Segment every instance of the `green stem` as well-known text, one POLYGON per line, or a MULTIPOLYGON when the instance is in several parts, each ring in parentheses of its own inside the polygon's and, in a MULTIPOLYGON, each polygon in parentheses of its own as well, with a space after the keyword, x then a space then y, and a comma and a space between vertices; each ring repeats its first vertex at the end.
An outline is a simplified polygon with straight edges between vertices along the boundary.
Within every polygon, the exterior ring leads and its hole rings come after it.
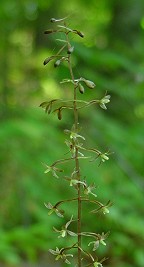
MULTIPOLYGON (((80 183, 78 183, 78 187, 77 191, 78 197, 78 208, 77 212, 78 222, 77 226, 78 242, 78 267, 81 267, 81 234, 80 236, 81 230, 81 187, 80 183)), ((74 120, 75 130, 77 133, 78 127, 78 116, 77 99, 77 86, 75 83, 75 81, 72 67, 71 60, 71 54, 69 54, 68 57, 68 64, 71 77, 72 80, 74 84, 74 99, 73 104, 74 116, 74 120)), ((77 175, 77 180, 80 181, 80 169, 78 155, 78 151, 79 151, 77 147, 76 146, 75 159, 75 168, 77 175)), ((68 34, 66 34, 67 42, 68 45, 69 43, 68 34)))

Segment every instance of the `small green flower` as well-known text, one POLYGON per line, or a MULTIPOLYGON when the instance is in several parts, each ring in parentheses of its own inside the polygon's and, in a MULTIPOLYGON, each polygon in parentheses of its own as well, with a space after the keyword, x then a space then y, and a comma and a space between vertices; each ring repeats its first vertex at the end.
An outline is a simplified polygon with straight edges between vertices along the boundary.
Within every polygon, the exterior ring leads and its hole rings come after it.
POLYGON ((107 156, 108 154, 106 151, 105 153, 101 153, 100 155, 102 162, 106 162, 104 161, 109 160, 109 157, 107 156))
POLYGON ((110 101, 111 96, 109 95, 104 96, 100 101, 99 99, 99 103, 100 107, 106 110, 107 108, 105 104, 109 103, 110 101))
POLYGON ((99 246, 101 244, 105 246, 106 246, 106 243, 103 241, 108 237, 109 233, 109 232, 105 234, 103 232, 100 236, 100 234, 90 233, 90 235, 96 238, 96 240, 89 243, 88 245, 89 247, 92 243, 93 245, 93 251, 95 251, 99 246))
POLYGON ((93 251, 97 250, 97 249, 99 246, 99 240, 95 240, 97 241, 93 241, 88 244, 89 247, 91 244, 93 244, 93 251))
MULTIPOLYGON (((65 142, 66 144, 69 148, 69 152, 71 152, 72 158, 74 158, 76 153, 76 148, 79 146, 76 145, 74 140, 70 141, 66 140, 65 142)), ((83 155, 79 150, 78 153, 81 157, 84 157, 84 153, 83 155)))
POLYGON ((95 261, 94 261, 85 267, 93 266, 96 267, 103 267, 103 265, 99 262, 97 260, 95 261))
POLYGON ((64 211, 57 208, 57 205, 55 205, 53 206, 49 201, 48 204, 44 203, 45 207, 48 209, 49 209, 48 215, 50 215, 54 212, 57 216, 61 217, 65 217, 63 216, 64 212, 64 211))
POLYGON ((108 214, 109 213, 109 209, 106 207, 102 207, 102 210, 103 214, 108 214))
POLYGON ((73 220, 73 216, 71 216, 71 219, 63 226, 61 230, 58 230, 54 227, 53 226, 54 231, 60 233, 60 236, 59 234, 58 238, 63 237, 63 238, 69 234, 71 236, 77 236, 77 234, 67 229, 71 223, 72 222, 77 220, 73 220))
POLYGON ((99 262, 94 262, 93 266, 96 267, 101 266, 99 267, 103 267, 103 265, 99 262))
POLYGON ((99 262, 97 256, 96 259, 91 262, 91 263, 86 266, 87 267, 91 266, 98 267, 103 267, 102 262, 103 262, 108 258, 104 258, 101 260, 99 262))
POLYGON ((72 263, 66 258, 69 257, 73 257, 73 255, 71 254, 66 254, 64 253, 65 249, 64 248, 58 249, 60 248, 56 247, 56 250, 49 249, 49 252, 54 255, 56 256, 55 259, 56 261, 60 259, 62 259, 65 263, 70 264, 72 263))
POLYGON ((75 139, 80 138, 84 140, 85 140, 85 138, 77 133, 72 131, 66 130, 65 129, 65 133, 68 133, 69 131, 70 135, 70 139, 72 139, 77 140, 75 139))
POLYGON ((79 181, 76 179, 70 179, 70 186, 75 186, 79 184, 79 181))
POLYGON ((108 214, 109 213, 109 209, 108 208, 112 206, 112 202, 109 200, 106 205, 104 205, 101 209, 103 213, 104 214, 108 214))
POLYGON ((84 190, 84 194, 87 195, 91 194, 92 195, 95 197, 97 197, 97 195, 91 191, 94 189, 95 189, 95 185, 93 184, 92 184, 88 186, 85 180, 83 184, 84 190))
POLYGON ((47 168, 44 173, 48 173, 51 172, 54 177, 59 178, 59 176, 55 173, 58 172, 63 172, 63 170, 58 168, 54 166, 53 165, 49 166, 45 164, 44 164, 46 167, 47 168))
POLYGON ((109 158, 108 156, 113 153, 108 151, 103 153, 102 152, 96 149, 90 149, 98 155, 93 159, 90 161, 93 161, 99 159, 100 159, 99 167, 101 164, 101 163, 106 161, 110 159, 109 158))
POLYGON ((100 158, 98 159, 100 159, 99 167, 101 164, 102 163, 109 160, 109 159, 108 155, 112 154, 108 151, 109 152, 105 152, 103 153, 97 150, 97 155, 96 159, 100 158))
POLYGON ((84 185, 85 183, 81 181, 79 181, 76 177, 75 179, 75 175, 78 173, 74 170, 71 175, 71 177, 65 177, 65 180, 68 180, 70 184, 70 186, 75 186, 73 187, 77 188, 77 185, 80 184, 84 185))
POLYGON ((109 200, 106 205, 101 204, 99 208, 96 209, 91 211, 91 213, 98 213, 96 212, 102 211, 102 212, 104 215, 109 213, 109 209, 108 209, 111 205, 112 207, 112 202, 109 200))
POLYGON ((68 185, 72 186, 77 187, 78 184, 82 184, 83 186, 84 182, 80 181, 77 179, 66 177, 65 176, 65 180, 67 180, 71 183, 68 185))

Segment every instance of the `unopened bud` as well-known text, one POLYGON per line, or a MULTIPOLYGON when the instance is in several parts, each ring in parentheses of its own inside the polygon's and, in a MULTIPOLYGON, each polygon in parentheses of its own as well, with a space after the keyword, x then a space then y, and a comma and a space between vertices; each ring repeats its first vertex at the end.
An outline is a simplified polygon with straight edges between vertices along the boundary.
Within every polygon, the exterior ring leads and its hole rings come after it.
POLYGON ((58 19, 52 18, 50 20, 52 23, 64 21, 67 17, 62 18, 58 19))
POLYGON ((89 80, 84 80, 86 79, 82 80, 85 82, 86 86, 90 88, 91 89, 92 89, 97 85, 93 84, 95 83, 89 80))
POLYGON ((45 59, 43 63, 45 65, 49 63, 53 58, 54 57, 49 57, 45 59))
POLYGON ((74 51, 74 46, 70 46, 68 49, 67 53, 70 54, 74 51))
POLYGON ((58 109, 58 119, 61 120, 62 118, 62 113, 61 109, 58 109))
POLYGON ((56 32, 56 30, 50 29, 49 30, 45 30, 44 33, 45 34, 50 34, 54 32, 56 32))
POLYGON ((50 102, 47 106, 45 110, 46 113, 50 114, 52 109, 52 102, 50 102))
POLYGON ((73 32, 77 34, 81 37, 83 38, 84 36, 85 35, 81 32, 77 30, 73 30, 73 32))
POLYGON ((62 60, 58 60, 54 63, 54 67, 58 67, 60 65, 61 61, 62 60))
POLYGON ((83 86, 79 83, 79 91, 82 95, 83 94, 85 90, 83 86))
POLYGON ((51 18, 50 21, 51 22, 53 23, 57 21, 55 18, 51 18))

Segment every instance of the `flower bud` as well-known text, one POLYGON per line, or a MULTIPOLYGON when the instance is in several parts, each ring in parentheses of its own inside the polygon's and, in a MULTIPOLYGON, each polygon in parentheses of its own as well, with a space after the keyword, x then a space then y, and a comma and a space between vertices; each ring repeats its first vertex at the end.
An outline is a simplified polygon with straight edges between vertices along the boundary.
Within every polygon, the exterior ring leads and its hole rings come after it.
POLYGON ((83 38, 84 36, 85 35, 81 32, 77 30, 73 30, 73 32, 77 34, 81 37, 83 38))
POLYGON ((56 31, 57 30, 50 29, 48 30, 46 30, 45 29, 44 34, 50 34, 56 31))
POLYGON ((45 66, 49 61, 48 59, 48 62, 46 58, 43 63, 45 66))
POLYGON ((52 59, 54 57, 49 57, 45 59, 43 63, 45 65, 49 63, 52 59))
POLYGON ((46 113, 50 114, 52 110, 52 102, 51 102, 46 106, 45 111, 46 113))
POLYGON ((52 18, 51 17, 50 22, 52 22, 52 23, 64 21, 67 17, 65 17, 63 18, 58 19, 52 18))
POLYGON ((63 119, 62 118, 62 113, 61 109, 58 109, 58 114, 57 115, 59 120, 63 119))
POLYGON ((57 21, 55 18, 51 18, 50 21, 51 22, 53 23, 57 21))
POLYGON ((96 86, 92 81, 84 79, 83 81, 85 82, 86 86, 90 88, 91 89, 92 89, 96 86))
POLYGON ((82 95, 83 94, 85 89, 84 88, 79 82, 79 91, 82 95))
POLYGON ((69 46, 68 49, 67 53, 69 54, 73 53, 74 49, 74 46, 69 46))
POLYGON ((57 60, 54 64, 54 66, 55 68, 59 66, 61 62, 61 60, 57 60))

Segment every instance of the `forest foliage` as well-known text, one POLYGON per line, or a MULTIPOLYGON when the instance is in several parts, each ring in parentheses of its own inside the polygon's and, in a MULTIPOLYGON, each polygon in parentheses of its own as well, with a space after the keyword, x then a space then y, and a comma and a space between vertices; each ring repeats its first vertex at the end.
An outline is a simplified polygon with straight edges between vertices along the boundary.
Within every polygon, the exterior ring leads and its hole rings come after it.
MULTIPOLYGON (((54 224, 58 226, 57 217, 49 218, 43 204, 48 200, 52 202, 68 196, 73 192, 65 190, 65 183, 58 183, 56 189, 52 179, 45 174, 42 162, 52 162, 66 153, 62 131, 72 123, 72 115, 64 113, 60 124, 55 115, 47 117, 39 107, 41 102, 59 97, 69 96, 70 92, 61 86, 60 81, 69 74, 66 65, 61 66, 56 72, 52 63, 48 67, 42 65, 44 58, 53 54, 53 47, 59 47, 59 43, 52 38, 46 38, 43 33, 45 29, 50 28, 49 21, 51 17, 63 17, 69 15, 69 21, 76 29, 80 28, 85 35, 83 44, 77 36, 72 40, 75 47, 75 55, 73 62, 75 75, 87 77, 95 82, 97 88, 92 93, 86 92, 86 99, 100 98, 104 96, 107 91, 112 97, 106 115, 104 110, 96 108, 80 112, 80 118, 83 129, 90 146, 99 145, 102 150, 106 148, 113 152, 111 159, 102 166, 88 169, 83 165, 84 173, 91 182, 94 178, 97 186, 97 191, 104 201, 111 198, 113 205, 107 219, 101 218, 91 221, 87 208, 84 213, 83 223, 86 227, 91 222, 91 227, 101 232, 105 229, 111 231, 104 253, 110 256, 106 266, 129 267, 133 266, 144 267, 143 247, 144 237, 143 217, 144 211, 143 204, 144 178, 143 158, 144 144, 143 138, 144 128, 143 122, 144 116, 144 55, 143 51, 144 39, 144 17, 143 13, 144 5, 143 0, 113 1, 100 0, 84 1, 71 0, 67 5, 67 0, 57 1, 47 0, 8 1, 0 0, 0 28, 1 32, 0 51, 0 69, 1 73, 0 88, 0 117, 1 121, 0 134, 0 164, 1 168, 0 189, 0 263, 10 266, 19 266, 24 262, 37 263, 43 261, 49 262, 48 248, 57 246, 50 230, 54 224)), ((73 215, 76 211, 72 206, 73 215)), ((67 215, 72 213, 67 209, 67 215)), ((104 254, 101 249, 100 254, 104 254)), ((59 239, 60 246, 62 241, 59 239)))

